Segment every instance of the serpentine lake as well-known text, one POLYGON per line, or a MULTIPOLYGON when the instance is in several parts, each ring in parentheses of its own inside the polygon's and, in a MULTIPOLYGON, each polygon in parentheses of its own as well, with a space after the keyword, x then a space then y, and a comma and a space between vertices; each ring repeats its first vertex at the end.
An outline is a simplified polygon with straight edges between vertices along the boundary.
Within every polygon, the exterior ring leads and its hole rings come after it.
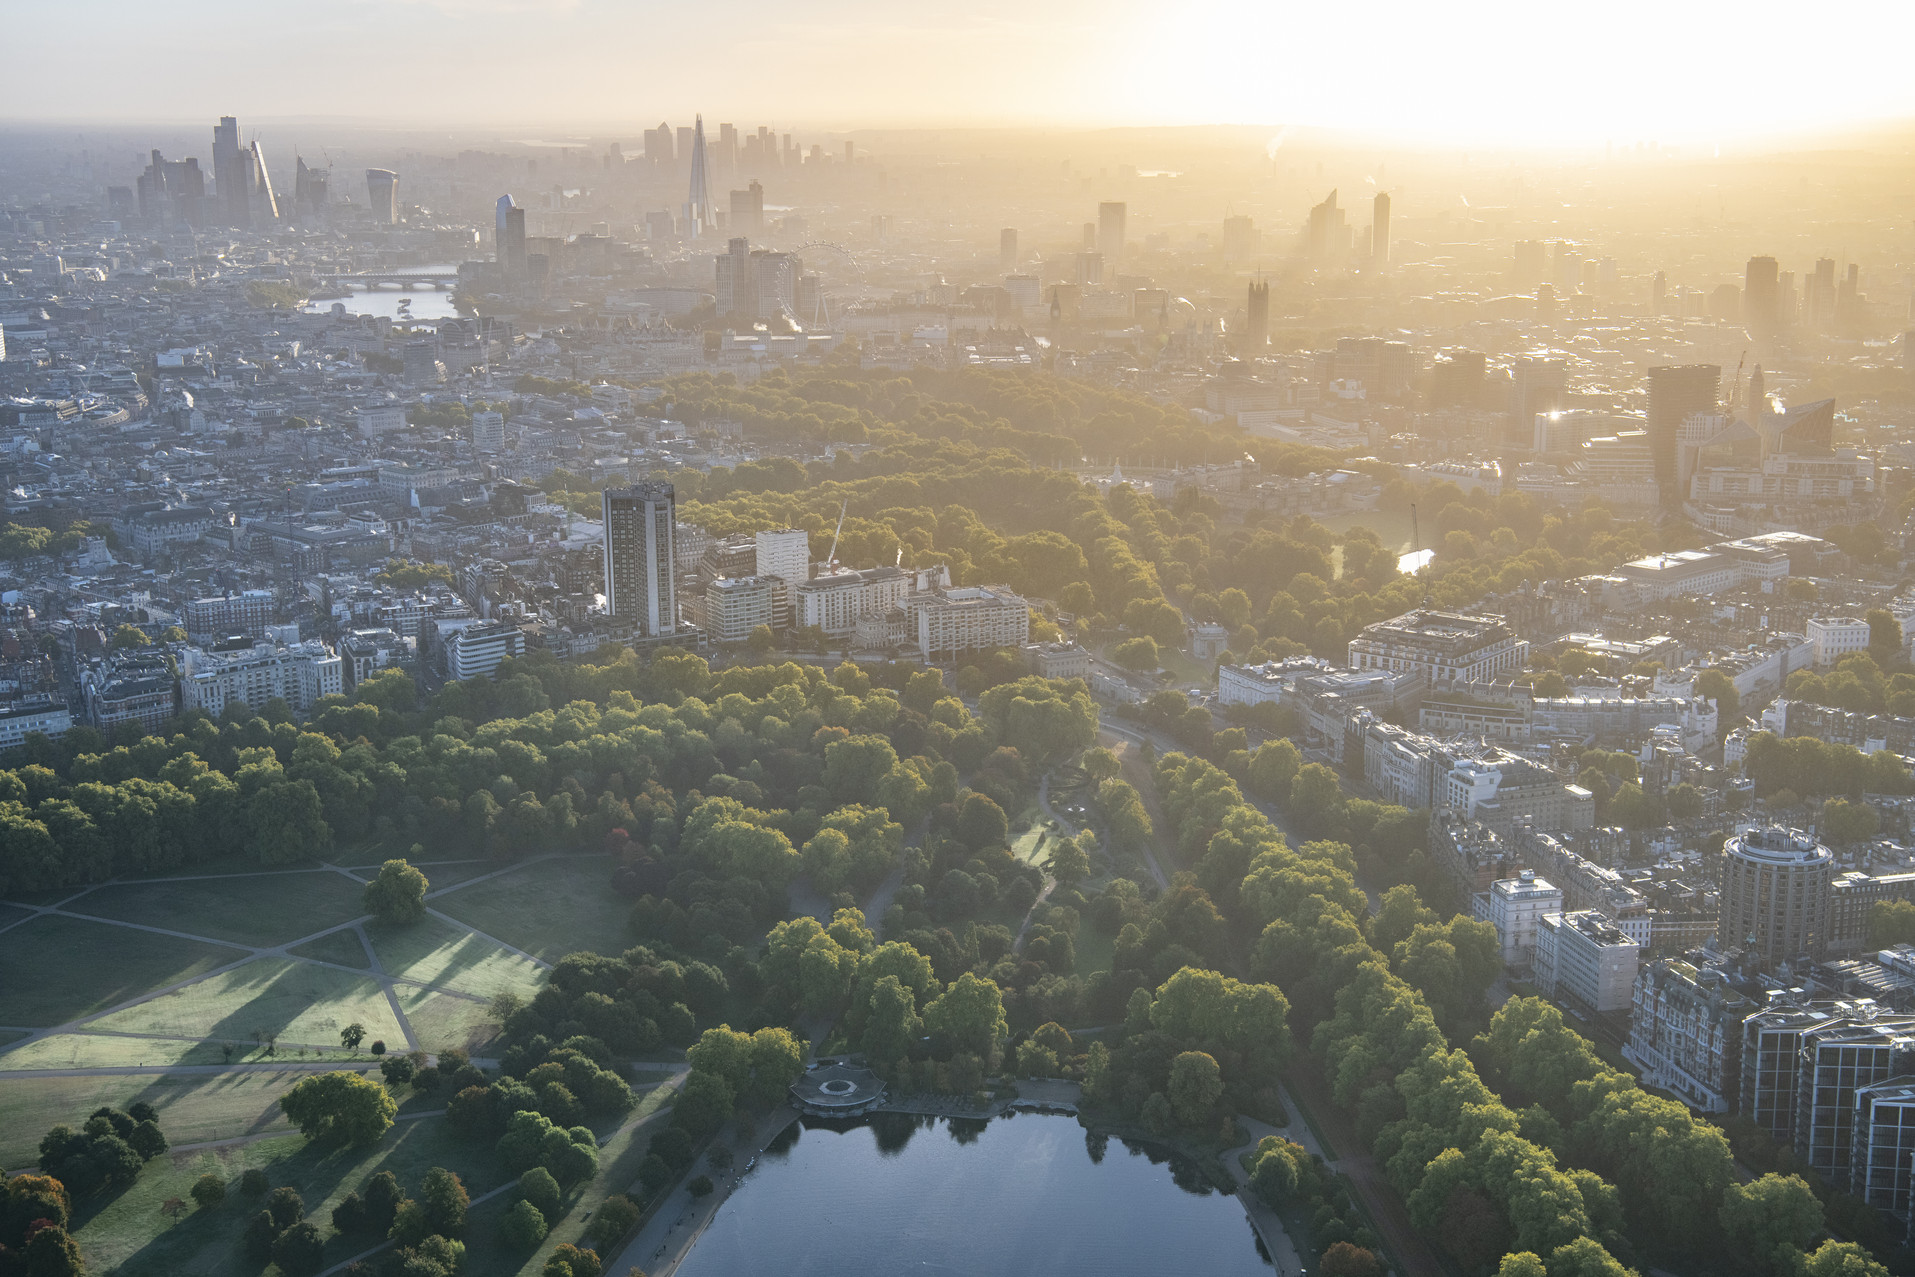
POLYGON ((802 1122, 789 1127, 751 1169, 676 1270, 676 1277, 725 1277, 774 1269, 791 1277, 982 1277, 1013 1273, 1096 1273, 1108 1277, 1201 1273, 1209 1277, 1266 1277, 1272 1270, 1238 1200, 1213 1190, 1195 1166, 1174 1154, 1090 1133, 1071 1117, 1023 1114, 985 1121, 881 1114, 855 1123, 802 1122))

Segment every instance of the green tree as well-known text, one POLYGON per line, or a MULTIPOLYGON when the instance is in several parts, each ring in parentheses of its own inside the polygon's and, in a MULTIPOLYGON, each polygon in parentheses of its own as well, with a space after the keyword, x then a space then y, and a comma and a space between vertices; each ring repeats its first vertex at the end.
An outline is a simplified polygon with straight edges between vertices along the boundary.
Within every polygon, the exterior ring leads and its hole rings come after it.
POLYGON ((469 1197, 458 1175, 442 1168, 433 1167, 427 1173, 422 1184, 421 1196, 430 1232, 452 1238, 463 1236, 469 1197))
POLYGON ((1167 1096, 1179 1120, 1187 1127, 1199 1127, 1207 1122, 1223 1092, 1223 1083, 1217 1061, 1211 1055, 1198 1051, 1185 1051, 1172 1060, 1167 1089, 1167 1096))
POLYGON ((197 1178, 191 1190, 191 1195, 196 1203, 203 1209, 213 1209, 224 1201, 227 1191, 226 1180, 216 1172, 208 1172, 197 1178))
POLYGON ((673 1109, 673 1121, 695 1140, 702 1140, 714 1134, 733 1114, 736 1094, 724 1078, 714 1073, 694 1069, 687 1078, 673 1109))
POLYGON ((1730 677, 1719 669, 1709 668, 1697 675, 1694 685, 1696 694, 1715 701, 1718 713, 1718 734, 1725 737, 1742 719, 1740 697, 1730 677))
POLYGON ((1868 653, 1882 669, 1901 667, 1905 656, 1904 636, 1901 625, 1894 615, 1885 609, 1868 609, 1865 620, 1869 628, 1868 653))
POLYGON ((122 650, 141 647, 152 646, 152 640, 144 631, 130 624, 122 623, 115 631, 110 640, 111 647, 115 650, 122 650))
POLYGON ((305 1078, 287 1090, 279 1102, 288 1119, 309 1139, 322 1142, 336 1141, 354 1145, 369 1143, 381 1136, 393 1123, 398 1105, 384 1086, 360 1074, 346 1071, 334 1071, 305 1078))
POLYGON ((518 1182, 519 1193, 524 1200, 530 1203, 548 1222, 557 1218, 561 1208, 562 1192, 558 1183, 547 1169, 541 1167, 533 1167, 522 1174, 518 1182))
POLYGON ((602 1277, 602 1269, 598 1255, 590 1249, 580 1249, 569 1243, 561 1243, 552 1255, 548 1257, 541 1271, 541 1277, 602 1277))
POLYGON ((1827 799, 1822 805, 1819 825, 1821 833, 1829 842, 1844 846, 1872 839, 1880 828, 1880 817, 1875 808, 1864 801, 1853 801, 1840 797, 1827 799))
POLYGON ((357 1022, 353 1022, 341 1030, 340 1037, 342 1045, 347 1051, 356 1051, 364 1039, 366 1031, 363 1025, 357 1022))
POLYGON ((1825 1242, 1806 1258, 1805 1277, 1889 1277, 1889 1269, 1874 1260, 1864 1248, 1852 1242, 1839 1243, 1832 1240, 1825 1242))
POLYGON ((426 910, 425 899, 429 884, 425 875, 403 858, 387 860, 374 880, 365 886, 363 907, 380 921, 392 924, 410 924, 423 919, 426 910))
POLYGON ((282 1231, 274 1242, 272 1250, 273 1261, 286 1277, 311 1277, 324 1267, 324 1241, 317 1227, 309 1221, 301 1221, 282 1231))
POLYGON ((1767 1272, 1781 1275, 1795 1272, 1803 1255, 1824 1229, 1823 1206, 1808 1184, 1798 1176, 1769 1173, 1747 1184, 1731 1184, 1723 1193, 1718 1215, 1724 1233, 1748 1272, 1767 1272))
POLYGON ((1096 843, 1095 835, 1088 829, 1073 837, 1060 837, 1054 846, 1050 860, 1051 875, 1063 886, 1070 887, 1091 876, 1092 868, 1090 853, 1096 843))
POLYGON ((1157 642, 1149 636, 1138 636, 1119 643, 1111 652, 1111 659, 1117 664, 1133 671, 1148 672, 1158 668, 1161 657, 1157 642))
POLYGON ((923 1023, 932 1036, 951 1050, 975 1055, 986 1062, 988 1067, 995 1067, 1009 1030, 1000 990, 995 983, 967 971, 925 1007, 923 1023))
POLYGON ((500 1242, 510 1250, 528 1251, 537 1246, 544 1238, 548 1230, 548 1224, 542 1213, 527 1200, 521 1200, 506 1212, 499 1223, 500 1242))
POLYGON ((84 1277, 86 1270, 82 1253, 78 1245, 62 1226, 52 1226, 40 1229, 27 1242, 23 1250, 24 1265, 21 1271, 28 1277, 84 1277))
POLYGON ((1907 943, 1915 943, 1915 902, 1890 900, 1880 901, 1873 905, 1868 917, 1868 941, 1871 948, 1877 950, 1907 943))

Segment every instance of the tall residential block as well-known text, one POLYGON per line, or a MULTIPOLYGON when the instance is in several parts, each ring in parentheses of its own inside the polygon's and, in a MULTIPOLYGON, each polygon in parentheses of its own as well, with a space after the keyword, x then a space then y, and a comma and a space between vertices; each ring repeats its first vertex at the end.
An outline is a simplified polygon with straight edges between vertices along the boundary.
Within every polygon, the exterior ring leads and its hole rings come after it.
POLYGON ((673 633, 677 625, 674 573, 675 489, 670 483, 653 481, 604 490, 602 497, 606 597, 611 616, 630 622, 637 634, 648 637, 673 633))

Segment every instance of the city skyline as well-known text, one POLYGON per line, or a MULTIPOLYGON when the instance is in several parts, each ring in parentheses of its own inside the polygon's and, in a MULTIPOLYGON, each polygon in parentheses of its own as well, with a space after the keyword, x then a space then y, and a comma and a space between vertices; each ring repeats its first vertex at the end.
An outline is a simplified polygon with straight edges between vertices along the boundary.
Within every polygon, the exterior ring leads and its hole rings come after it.
POLYGON ((1792 136, 1915 120, 1915 97, 1896 61, 1915 33, 1915 11, 1865 0, 1823 7, 1813 29, 1790 7, 1754 4, 1727 25, 1701 6, 1654 6, 1639 0, 1611 7, 1600 24, 1496 1, 1442 9, 1388 2, 1367 10, 1362 41, 1352 45, 1350 20, 1336 12, 1203 0, 1160 14, 1136 0, 1064 0, 1035 12, 998 0, 984 0, 957 20, 845 0, 794 21, 784 9, 752 0, 726 16, 744 35, 729 42, 727 82, 719 86, 683 48, 713 38, 709 22, 694 13, 620 7, 591 0, 417 0, 378 11, 393 57, 345 57, 367 34, 357 3, 320 11, 264 12, 217 0, 154 7, 90 0, 70 7, 21 9, 9 21, 24 47, 51 40, 79 15, 89 16, 97 76, 83 106, 58 89, 57 64, 26 62, 0 91, 0 114, 18 120, 191 119, 246 105, 245 115, 338 115, 429 125, 627 123, 721 98, 726 112, 834 128, 886 126, 1251 124, 1315 128, 1452 145, 1598 145, 1656 141, 1727 146, 1763 134, 1792 136), (1695 49, 1726 66, 1762 65, 1820 31, 1843 37, 1838 62, 1810 94, 1732 94, 1672 52, 1695 49), (143 73, 157 55, 187 54, 206 29, 220 29, 244 51, 219 79, 155 79, 143 73), (465 69, 450 81, 418 73, 404 51, 422 48, 465 69))

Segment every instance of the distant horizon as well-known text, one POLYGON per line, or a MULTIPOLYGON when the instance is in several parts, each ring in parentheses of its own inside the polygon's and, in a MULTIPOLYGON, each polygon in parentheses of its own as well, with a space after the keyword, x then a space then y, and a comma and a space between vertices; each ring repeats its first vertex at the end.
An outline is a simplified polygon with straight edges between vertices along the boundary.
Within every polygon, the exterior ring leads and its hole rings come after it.
POLYGON ((718 17, 696 9, 592 0, 345 0, 322 9, 289 10, 224 0, 76 0, 66 5, 15 6, 8 32, 21 56, 0 91, 0 118, 41 122, 186 121, 258 108, 259 119, 387 119, 409 128, 618 127, 717 105, 726 118, 841 132, 869 128, 1079 128, 1217 126, 1319 128, 1422 145, 1575 149, 1646 142, 1742 146, 1751 139, 1873 130, 1915 118, 1915 93, 1901 60, 1915 38, 1915 7, 1872 0, 1833 0, 1806 21, 1797 6, 1760 0, 1725 18, 1712 6, 1617 0, 1601 13, 1539 10, 1512 0, 1474 0, 1440 8, 1406 0, 1376 0, 1359 12, 1234 0, 1188 0, 1170 12, 1139 0, 1054 0, 1045 6, 978 0, 961 15, 855 0, 812 5, 799 14, 766 0, 740 0, 718 17), (1803 69, 1796 52, 1824 40, 1832 53, 1803 69))

